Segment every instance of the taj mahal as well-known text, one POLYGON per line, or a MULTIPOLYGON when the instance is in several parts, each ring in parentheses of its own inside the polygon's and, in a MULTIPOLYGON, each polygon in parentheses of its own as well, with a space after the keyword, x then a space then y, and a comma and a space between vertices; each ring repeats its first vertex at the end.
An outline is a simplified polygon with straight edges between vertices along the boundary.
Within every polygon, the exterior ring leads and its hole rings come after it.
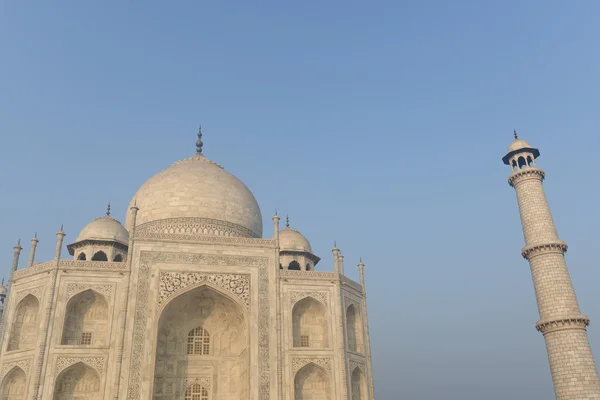
MULTIPOLYGON (((271 229, 264 233, 262 213, 253 193, 238 179, 203 154, 202 134, 199 130, 195 155, 177 162, 143 183, 131 201, 123 224, 111 216, 110 205, 105 215, 88 223, 72 241, 65 242, 70 258, 62 254, 65 235, 63 227, 58 230, 54 260, 38 262, 35 258, 38 237, 33 237, 26 266, 18 267, 22 244, 16 244, 8 287, 1 286, 2 314, 0 360, 0 400, 50 399, 185 400, 373 400, 375 396, 372 369, 364 264, 358 259, 359 283, 345 277, 344 257, 335 244, 326 260, 313 253, 309 240, 291 226, 287 217, 283 229, 276 211, 271 229), (331 272, 319 271, 324 263, 331 272)), ((566 244, 560 240, 543 190, 544 171, 536 166, 540 151, 515 135, 502 162, 510 168, 508 182, 516 191, 525 242, 521 254, 530 264, 540 318, 535 327, 544 336, 557 400, 600 399, 600 381, 587 336, 588 318, 581 313, 565 260, 566 244)))

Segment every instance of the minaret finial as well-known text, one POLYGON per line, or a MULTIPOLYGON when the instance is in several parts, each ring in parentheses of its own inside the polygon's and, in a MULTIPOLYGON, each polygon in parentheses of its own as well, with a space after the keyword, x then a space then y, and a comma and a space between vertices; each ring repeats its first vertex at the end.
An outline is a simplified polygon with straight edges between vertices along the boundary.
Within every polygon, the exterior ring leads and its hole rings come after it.
POLYGON ((514 133, 514 137, 516 141, 518 138, 518 134, 515 128, 514 133))
POLYGON ((201 124, 199 127, 198 134, 197 132, 198 139, 196 143, 196 150, 197 154, 202 154, 202 151, 203 143, 201 139, 202 137, 201 124))
POLYGON ((17 246, 20 246, 21 242, 20 244, 20 237, 18 240, 17 246))
POLYGON ((106 216, 110 217, 110 215, 111 205, 109 201, 107 208, 106 215, 106 216))
POLYGON ((286 227, 289 228, 290 226, 289 221, 289 217, 290 216, 286 215, 286 227))
POLYGON ((34 239, 37 239, 37 232, 35 232, 34 237, 34 239))
POLYGON ((60 230, 61 234, 63 232, 64 224, 61 224, 60 230))

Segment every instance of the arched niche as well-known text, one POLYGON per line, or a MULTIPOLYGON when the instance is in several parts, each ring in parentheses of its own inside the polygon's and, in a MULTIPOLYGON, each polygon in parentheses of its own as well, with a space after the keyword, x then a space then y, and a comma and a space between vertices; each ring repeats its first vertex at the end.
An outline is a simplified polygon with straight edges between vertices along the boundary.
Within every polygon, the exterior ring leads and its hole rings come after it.
POLYGON ((91 367, 81 362, 79 362, 67 368, 58 375, 55 385, 53 399, 56 400, 77 400, 81 399, 92 400, 101 400, 101 386, 100 377, 97 371, 91 367))
POLYGON ((360 367, 356 367, 352 373, 351 378, 351 390, 352 400, 368 400, 368 395, 366 379, 364 374, 360 367))
POLYGON ((363 338, 362 319, 359 311, 351 304, 347 309, 346 314, 346 318, 348 346, 349 350, 354 352, 363 353, 364 348, 363 343, 363 338))
POLYGON ((67 304, 61 343, 63 345, 86 345, 96 347, 101 347, 108 344, 108 303, 104 296, 91 289, 88 289, 72 297, 67 304))
POLYGON ((77 260, 85 260, 87 259, 86 256, 85 252, 82 252, 78 255, 77 260))
POLYGON ((292 311, 292 321, 293 341, 294 347, 317 348, 329 348, 327 310, 323 304, 311 297, 306 297, 295 304, 292 311))
POLYGON ((123 262, 123 256, 121 254, 117 254, 113 259, 113 262, 123 262))
POLYGON ((297 261, 293 260, 295 261, 291 261, 288 266, 288 270, 295 270, 300 271, 301 269, 300 265, 297 261))
POLYGON ((319 366, 313 363, 309 363, 297 372, 294 378, 294 400, 331 400, 331 388, 329 376, 325 370, 319 366))
POLYGON ((2 400, 25 400, 27 392, 27 378, 25 373, 20 367, 15 367, 7 374, 2 382, 2 387, 0 391, 2 400))
POLYGON ((8 351, 28 349, 34 348, 36 344, 37 334, 39 324, 39 320, 38 316, 39 312, 39 302, 37 298, 31 294, 27 294, 18 304, 13 321, 8 346, 8 351))
POLYGON ((186 398, 185 379, 193 376, 203 369, 210 368, 214 365, 219 365, 214 380, 224 383, 218 386, 219 393, 210 395, 233 400, 244 400, 248 398, 249 390, 249 359, 248 355, 249 333, 245 308, 227 293, 208 285, 203 285, 182 293, 171 300, 161 312, 157 328, 154 370, 153 399, 186 398))
POLYGON ((101 251, 99 251, 95 253, 92 258, 91 261, 108 261, 108 258, 105 252, 101 251))

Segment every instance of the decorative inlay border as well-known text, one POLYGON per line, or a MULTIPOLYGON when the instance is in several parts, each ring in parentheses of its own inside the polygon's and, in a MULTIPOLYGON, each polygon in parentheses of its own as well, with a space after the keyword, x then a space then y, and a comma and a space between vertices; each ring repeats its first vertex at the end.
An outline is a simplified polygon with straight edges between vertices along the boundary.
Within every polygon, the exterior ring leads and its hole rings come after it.
POLYGON ((350 373, 350 377, 353 374, 354 370, 358 367, 366 377, 367 372, 366 371, 365 364, 366 363, 353 360, 350 360, 349 362, 350 370, 349 368, 350 373))
POLYGON ((24 371, 26 375, 29 375, 30 370, 31 366, 31 358, 16 360, 2 365, 2 368, 0 374, 0 383, 4 378, 13 368, 18 367, 24 371))
POLYGON ((241 300, 248 309, 250 305, 250 280, 249 275, 223 274, 194 272, 182 272, 160 271, 159 295, 157 311, 160 311, 160 307, 172 296, 190 286, 198 283, 207 282, 222 288, 241 300))
POLYGON ((544 335, 551 332, 568 329, 583 329, 585 330, 588 325, 589 327, 590 321, 587 316, 580 315, 582 316, 561 319, 548 321, 539 321, 536 325, 536 330, 540 332, 544 335))
POLYGON ((515 181, 521 178, 525 177, 534 178, 538 178, 543 181, 545 177, 545 173, 542 169, 529 167, 527 168, 521 169, 515 172, 509 177, 508 182, 511 187, 514 187, 516 183, 515 181))
POLYGON ((102 270, 113 270, 122 271, 128 269, 128 263, 126 262, 95 261, 73 260, 60 260, 59 268, 87 269, 102 270))
POLYGON ((279 269, 279 275, 282 276, 292 277, 313 278, 331 278, 329 279, 337 278, 339 275, 333 272, 327 272, 305 271, 289 270, 279 269))
POLYGON ((112 297, 113 285, 98 285, 75 283, 69 283, 67 286, 67 301, 77 294, 89 289, 98 292, 104 296, 110 301, 112 297))
POLYGON ((42 286, 36 286, 38 287, 24 289, 18 292, 17 293, 15 297, 15 305, 18 305, 21 301, 25 297, 30 294, 37 298, 38 302, 42 302, 42 297, 44 289, 44 287, 42 286))
POLYGON ((135 237, 138 238, 146 234, 173 235, 186 235, 190 236, 207 235, 213 235, 223 237, 234 237, 259 238, 260 236, 251 230, 240 225, 225 221, 215 219, 191 217, 183 217, 179 218, 171 218, 148 222, 140 225, 136 228, 135 237))
POLYGON ((292 306, 299 301, 305 298, 310 297, 322 303, 326 307, 328 308, 329 300, 329 294, 326 292, 309 292, 293 291, 289 293, 289 299, 292 306))
POLYGON ((345 296, 344 299, 344 305, 345 309, 344 312, 345 314, 347 310, 350 305, 353 305, 356 311, 356 312, 361 313, 362 311, 360 302, 350 297, 345 296))
POLYGON ((553 242, 547 243, 526 247, 522 251, 522 257, 528 260, 541 253, 548 252, 559 252, 563 254, 568 251, 568 247, 566 243, 562 241, 553 242))
POLYGON ((259 271, 258 284, 259 299, 258 306, 258 332, 259 356, 258 360, 259 376, 259 400, 270 400, 270 361, 269 324, 270 306, 269 297, 268 258, 262 257, 215 255, 180 253, 148 252, 141 252, 135 311, 134 315, 133 350, 131 368, 131 380, 129 385, 127 399, 132 400, 139 400, 141 396, 142 364, 144 356, 147 327, 150 279, 150 262, 165 262, 182 263, 209 266, 219 266, 242 265, 250 267, 257 267, 259 271))
POLYGON ((45 271, 46 269, 50 269, 55 266, 55 261, 46 261, 48 262, 36 263, 30 267, 25 268, 15 271, 13 275, 13 281, 21 278, 39 273, 45 271))
POLYGON ((100 376, 104 376, 104 369, 106 360, 105 357, 59 357, 56 363, 55 378, 63 371, 68 368, 80 362, 94 369, 98 372, 100 376))
POLYGON ((209 377, 187 377, 185 379, 183 388, 182 393, 186 393, 185 392, 190 385, 195 384, 199 384, 204 387, 210 391, 212 387, 212 379, 209 377))
POLYGON ((332 369, 332 360, 329 358, 292 358, 292 369, 294 377, 298 371, 305 366, 311 363, 313 363, 321 367, 329 373, 331 373, 332 369))

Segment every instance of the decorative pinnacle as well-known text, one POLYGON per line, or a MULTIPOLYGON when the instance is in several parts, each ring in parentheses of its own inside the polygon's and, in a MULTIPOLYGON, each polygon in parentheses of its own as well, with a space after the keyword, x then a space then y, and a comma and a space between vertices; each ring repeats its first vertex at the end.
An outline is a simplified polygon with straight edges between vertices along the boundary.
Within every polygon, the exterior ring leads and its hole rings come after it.
POLYGON ((20 237, 18 240, 17 246, 20 246, 21 245, 20 241, 20 237))
POLYGON ((518 139, 518 135, 516 129, 514 131, 514 137, 516 141, 518 139))
POLYGON ((106 216, 110 217, 110 213, 111 207, 110 202, 109 202, 107 207, 106 216))
POLYGON ((63 228, 64 226, 63 225, 65 224, 61 224, 60 231, 61 234, 63 232, 63 228))
POLYGON ((35 232, 34 237, 34 239, 37 239, 37 232, 35 232))
POLYGON ((335 239, 334 242, 334 248, 337 249, 337 243, 335 239))
POLYGON ((201 124, 199 127, 198 134, 197 132, 198 139, 196 143, 196 151, 198 154, 202 154, 202 151, 203 143, 201 139, 202 137, 201 124))
POLYGON ((286 215, 286 227, 289 228, 290 226, 289 221, 289 217, 290 216, 286 215))

